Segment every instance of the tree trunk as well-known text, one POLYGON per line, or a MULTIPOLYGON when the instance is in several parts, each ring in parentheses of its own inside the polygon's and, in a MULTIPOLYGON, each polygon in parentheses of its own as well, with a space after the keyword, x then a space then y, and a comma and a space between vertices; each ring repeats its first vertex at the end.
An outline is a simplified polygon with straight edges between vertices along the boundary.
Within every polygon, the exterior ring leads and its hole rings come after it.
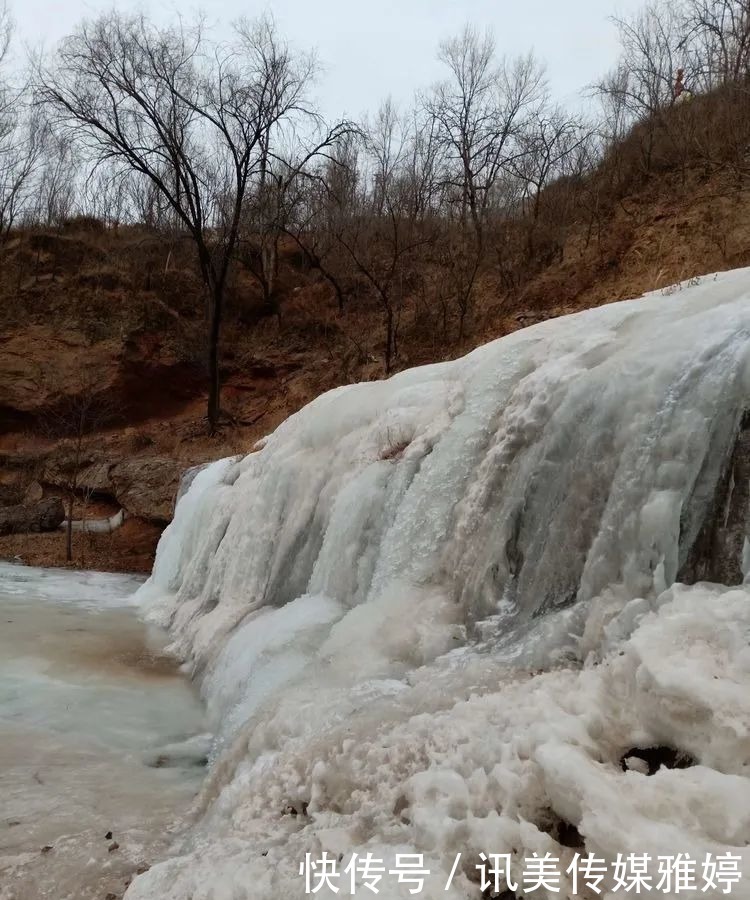
POLYGON ((458 342, 459 347, 463 345, 464 338, 465 322, 465 318, 466 314, 465 310, 461 307, 459 317, 458 342))
POLYGON ((337 301, 338 310, 340 314, 343 314, 345 309, 344 296, 341 286, 336 278, 328 274, 321 269, 321 271, 333 287, 337 301))
POLYGON ((208 359, 209 391, 207 415, 209 426, 209 434, 214 435, 217 431, 221 409, 220 404, 220 393, 221 389, 220 376, 219 345, 223 296, 223 290, 216 288, 212 293, 209 304, 209 338, 208 359))
POLYGON ((391 372, 393 356, 394 330, 394 321, 393 310, 389 304, 386 309, 386 336, 385 359, 385 372, 388 376, 391 372))
POLYGON ((71 563, 73 558, 72 549, 73 519, 74 505, 74 493, 71 492, 68 499, 68 503, 66 529, 66 562, 71 563))
POLYGON ((46 498, 34 503, 27 502, 5 506, 0 506, 0 535, 36 532, 47 532, 56 530, 65 519, 65 509, 63 501, 56 498, 46 498))

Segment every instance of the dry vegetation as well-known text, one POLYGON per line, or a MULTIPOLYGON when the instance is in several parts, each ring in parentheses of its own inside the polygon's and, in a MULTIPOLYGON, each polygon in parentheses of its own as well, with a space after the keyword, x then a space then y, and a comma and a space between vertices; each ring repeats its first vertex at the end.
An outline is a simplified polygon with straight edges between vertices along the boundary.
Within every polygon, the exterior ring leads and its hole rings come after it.
MULTIPOLYGON (((201 259, 200 241, 178 213, 187 193, 169 199, 148 176, 136 177, 120 156, 89 170, 84 151, 68 152, 72 144, 46 143, 38 175, 23 182, 28 198, 5 223, 0 251, 0 390, 2 479, 11 482, 39 480, 66 442, 51 441, 42 424, 65 408, 81 370, 91 371, 118 415, 93 436, 86 460, 167 457, 186 465, 250 448, 255 440, 323 390, 426 362, 452 358, 491 338, 546 318, 657 289, 715 270, 750 264, 748 181, 750 136, 748 4, 729 0, 689 0, 680 6, 653 5, 620 26, 624 57, 597 89, 602 112, 593 123, 568 115, 550 101, 539 66, 529 57, 497 62, 491 40, 469 29, 440 48, 447 79, 418 98, 412 111, 398 111, 387 101, 370 123, 325 125, 292 149, 271 126, 266 141, 254 146, 244 195, 229 206, 240 217, 233 237, 213 174, 214 205, 198 236, 227 272, 219 294, 201 259), (204 416, 212 382, 206 375, 217 308, 221 314, 217 374, 223 415, 206 430, 204 416), (65 194, 60 185, 80 183, 80 171, 99 180, 95 196, 65 194), (685 67, 687 92, 674 103, 676 68, 685 67)), ((122 568, 145 567, 158 527, 126 524, 139 550, 132 553, 125 529, 112 536, 76 536, 90 564, 122 568)), ((54 562, 63 550, 63 537, 49 534, 32 546, 21 537, 0 539, 0 554, 54 562)), ((291 60, 273 30, 264 32, 263 58, 281 59, 301 92, 308 71, 291 60)), ((76 119, 73 96, 64 110, 49 92, 50 120, 69 134, 93 132, 76 119)), ((153 42, 166 39, 141 20, 112 20, 101 20, 99 41, 117 24, 117 40, 127 42, 130 28, 143 29, 153 42)), ((147 70, 138 83, 148 93, 148 60, 131 60, 147 70)), ((170 43, 185 52, 184 31, 170 43)), ((190 171, 178 160, 171 175, 190 171)))

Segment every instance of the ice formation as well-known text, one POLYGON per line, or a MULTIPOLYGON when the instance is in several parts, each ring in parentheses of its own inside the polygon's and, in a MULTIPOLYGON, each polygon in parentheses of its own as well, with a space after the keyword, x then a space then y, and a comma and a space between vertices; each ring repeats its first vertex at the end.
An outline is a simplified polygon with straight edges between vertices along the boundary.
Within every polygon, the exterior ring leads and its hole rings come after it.
MULTIPOLYGON (((560 858, 562 871, 574 853, 676 855, 732 852, 741 857, 743 875, 732 896, 750 897, 750 598, 743 582, 748 560, 750 357, 750 269, 541 324, 493 342, 456 361, 414 369, 385 381, 340 388, 315 400, 244 457, 219 461, 195 473, 160 544, 153 574, 138 596, 149 615, 172 630, 175 649, 199 678, 217 736, 196 822, 180 853, 134 881, 127 900, 274 900, 305 895, 299 862, 326 851, 342 863, 370 852, 390 864, 398 853, 421 854, 429 873, 420 897, 479 898, 478 854, 511 853, 516 876, 532 853, 560 858), (696 763, 683 769, 620 764, 628 748, 672 747, 696 763), (447 891, 457 852, 463 855, 447 891)), ((384 878, 379 897, 412 897, 409 884, 384 878)), ((557 893, 543 888, 524 897, 573 897, 572 881, 563 873, 557 893)), ((602 896, 622 896, 605 880, 602 896)), ((317 896, 336 896, 326 884, 317 896)))

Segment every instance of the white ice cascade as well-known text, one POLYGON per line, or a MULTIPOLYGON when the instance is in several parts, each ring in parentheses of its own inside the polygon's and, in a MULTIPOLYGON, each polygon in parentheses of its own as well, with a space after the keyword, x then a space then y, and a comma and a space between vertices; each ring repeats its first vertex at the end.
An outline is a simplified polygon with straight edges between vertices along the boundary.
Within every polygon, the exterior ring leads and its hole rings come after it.
MULTIPOLYGON (((135 881, 127 898, 258 898, 303 895, 296 868, 303 853, 324 848, 345 856, 361 848, 426 853, 437 872, 449 871, 456 852, 569 851, 558 843, 546 817, 574 824, 589 848, 608 855, 634 848, 638 841, 685 851, 750 843, 750 651, 750 606, 743 584, 750 488, 747 411, 750 407, 750 269, 536 325, 482 347, 461 359, 331 391, 290 418, 246 457, 221 460, 195 473, 159 546, 153 575, 139 595, 149 614, 172 630, 176 649, 200 679, 218 737, 200 820, 179 863, 164 863, 135 881), (679 747, 702 765, 653 775, 622 771, 618 760, 627 747, 658 743, 679 747), (737 589, 671 586, 721 580, 737 589), (745 685, 728 696, 719 690, 727 680, 745 685), (631 790, 612 809, 625 778, 631 790)), ((479 897, 471 872, 462 870, 447 893, 437 877, 434 897, 479 897)), ((406 886, 392 884, 380 896, 409 897, 406 886)))

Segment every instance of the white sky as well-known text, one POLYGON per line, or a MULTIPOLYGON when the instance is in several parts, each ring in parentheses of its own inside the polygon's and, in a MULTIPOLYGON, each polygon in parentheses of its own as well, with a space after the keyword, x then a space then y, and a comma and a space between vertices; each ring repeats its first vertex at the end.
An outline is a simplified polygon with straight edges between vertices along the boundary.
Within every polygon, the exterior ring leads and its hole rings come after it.
POLYGON ((164 2, 125 0, 9 0, 20 41, 49 48, 82 19, 112 8, 150 13, 162 21, 179 12, 188 19, 198 8, 220 27, 243 15, 249 17, 270 9, 283 35, 299 49, 316 49, 324 68, 315 91, 326 116, 346 115, 354 117, 375 109, 389 93, 398 103, 408 103, 417 88, 425 87, 442 76, 435 56, 440 40, 458 33, 466 22, 493 29, 500 52, 512 55, 533 49, 540 60, 546 61, 548 76, 556 99, 574 106, 581 89, 595 80, 613 65, 617 52, 616 35, 608 17, 632 12, 642 6, 642 0, 429 0, 275 0, 271 3, 228 0, 181 4, 168 0, 164 2))

